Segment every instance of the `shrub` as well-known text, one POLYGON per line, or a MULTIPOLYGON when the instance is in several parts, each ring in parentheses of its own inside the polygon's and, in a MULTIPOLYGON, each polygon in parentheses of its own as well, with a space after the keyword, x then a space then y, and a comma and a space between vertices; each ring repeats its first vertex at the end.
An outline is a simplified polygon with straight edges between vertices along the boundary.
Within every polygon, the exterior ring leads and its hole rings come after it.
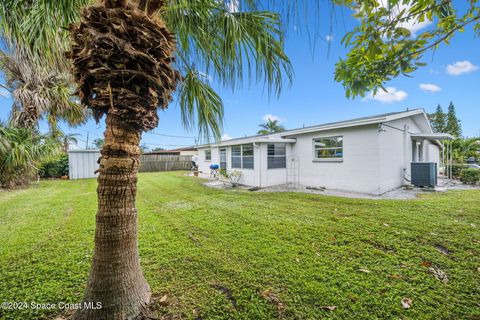
POLYGON ((47 161, 58 155, 60 150, 60 144, 48 136, 40 134, 35 130, 20 128, 0 123, 0 187, 7 188, 13 188, 27 185, 37 177, 38 165, 43 161, 47 161))
POLYGON ((41 178, 57 178, 68 175, 68 168, 69 170, 68 161, 68 154, 63 154, 56 159, 42 163, 39 169, 39 174, 41 178))
MULTIPOLYGON (((452 173, 453 178, 459 178, 461 173, 464 168, 465 170, 465 165, 461 164, 453 164, 451 165, 452 173)), ((449 165, 445 165, 446 173, 449 173, 450 167, 449 165)))
POLYGON ((461 171, 460 175, 460 179, 463 183, 473 185, 479 184, 480 182, 480 169, 470 168, 466 168, 461 171))

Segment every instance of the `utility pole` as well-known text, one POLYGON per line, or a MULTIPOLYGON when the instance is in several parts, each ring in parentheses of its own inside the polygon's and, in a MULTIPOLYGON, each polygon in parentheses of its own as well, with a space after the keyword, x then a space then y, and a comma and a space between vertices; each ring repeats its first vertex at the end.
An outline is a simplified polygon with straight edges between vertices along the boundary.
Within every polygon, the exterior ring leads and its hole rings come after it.
POLYGON ((86 144, 86 148, 88 151, 89 145, 89 132, 87 132, 86 144))

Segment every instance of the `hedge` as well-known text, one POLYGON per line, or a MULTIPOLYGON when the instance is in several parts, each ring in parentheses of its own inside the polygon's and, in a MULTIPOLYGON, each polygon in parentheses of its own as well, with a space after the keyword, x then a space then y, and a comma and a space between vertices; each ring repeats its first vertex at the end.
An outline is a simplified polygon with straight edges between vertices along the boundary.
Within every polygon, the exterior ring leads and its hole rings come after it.
POLYGON ((473 185, 479 184, 480 182, 480 169, 470 168, 466 168, 461 171, 460 175, 460 179, 463 183, 473 185))
POLYGON ((39 174, 41 178, 58 178, 64 176, 68 176, 69 171, 68 160, 68 154, 63 154, 58 158, 54 160, 46 162, 41 165, 39 169, 39 174))

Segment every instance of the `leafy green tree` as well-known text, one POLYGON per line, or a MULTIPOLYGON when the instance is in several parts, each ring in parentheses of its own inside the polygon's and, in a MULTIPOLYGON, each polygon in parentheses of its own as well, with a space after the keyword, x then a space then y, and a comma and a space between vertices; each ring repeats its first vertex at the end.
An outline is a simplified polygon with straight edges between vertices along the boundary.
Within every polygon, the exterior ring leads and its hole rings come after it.
POLYGON ((433 113, 428 114, 428 118, 429 118, 432 129, 434 132, 439 133, 446 132, 446 120, 447 116, 443 111, 442 107, 439 105, 437 105, 436 109, 437 110, 433 113))
POLYGON ((455 107, 451 101, 448 108, 446 123, 445 132, 449 133, 455 137, 461 137, 462 133, 461 125, 460 121, 457 117, 456 114, 455 107))
POLYGON ((438 48, 440 44, 448 44, 450 40, 456 33, 464 30, 467 26, 472 25, 477 33, 480 29, 480 8, 477 1, 423 0, 414 1, 404 0, 368 0, 364 1, 348 0, 335 0, 337 4, 346 6, 352 9, 354 17, 358 19, 360 23, 350 32, 345 35, 342 42, 349 50, 345 59, 340 59, 336 66, 335 77, 336 81, 341 82, 345 88, 347 97, 363 96, 370 91, 376 92, 384 87, 385 82, 402 74, 408 76, 418 68, 425 65, 424 58, 425 54, 438 48), (431 21, 432 26, 422 31, 412 32, 407 26, 431 21), (467 10, 459 10, 456 6, 461 2, 468 6, 467 10))
POLYGON ((53 158, 61 152, 61 145, 54 139, 48 136, 39 134, 36 130, 32 129, 15 127, 10 125, 0 124, 0 186, 6 188, 10 188, 27 185, 36 177, 38 170, 38 165, 42 162, 53 158))
MULTIPOLYGON (((91 109, 96 120, 106 115, 105 143, 102 148, 97 189, 99 204, 96 221, 95 249, 90 276, 84 295, 84 302, 102 302, 102 309, 78 309, 73 319, 133 319, 140 315, 151 298, 150 289, 141 270, 137 245, 137 212, 135 206, 137 174, 139 166, 141 133, 156 128, 158 121, 158 109, 167 109, 173 93, 177 92, 183 122, 188 129, 196 123, 201 134, 220 136, 223 113, 223 102, 206 79, 205 74, 214 75, 217 81, 225 87, 233 89, 238 87, 244 77, 256 79, 265 84, 270 93, 279 95, 286 79, 292 80, 292 67, 283 47, 284 41, 280 15, 261 9, 262 2, 250 0, 242 3, 242 8, 229 6, 225 2, 216 0, 102 0, 83 9, 81 16, 79 8, 90 1, 21 1, 11 0, 0 6, 0 24, 3 28, 3 36, 19 45, 28 47, 34 55, 44 54, 51 60, 61 60, 64 52, 57 52, 49 39, 54 38, 72 22, 78 22, 69 28, 72 42, 68 56, 72 64, 81 102, 91 109)), ((69 44, 61 43, 56 48, 68 48, 69 44)))
POLYGON ((256 133, 260 134, 265 135, 265 134, 276 133, 285 131, 285 128, 281 125, 279 125, 278 120, 276 120, 268 119, 266 123, 263 123, 258 126, 261 128, 263 128, 256 133))

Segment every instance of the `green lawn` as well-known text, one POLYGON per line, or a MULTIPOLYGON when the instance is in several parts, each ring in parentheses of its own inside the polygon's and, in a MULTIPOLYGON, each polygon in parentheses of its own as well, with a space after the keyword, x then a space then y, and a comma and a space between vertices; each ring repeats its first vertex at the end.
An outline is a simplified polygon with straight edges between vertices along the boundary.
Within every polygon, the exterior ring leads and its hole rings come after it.
MULTIPOLYGON (((171 319, 480 319, 480 191, 450 192, 446 194, 428 194, 416 200, 400 201, 347 199, 294 193, 257 193, 246 191, 221 191, 203 187, 200 180, 175 173, 153 173, 140 175, 137 205, 139 212, 139 243, 143 269, 156 298, 167 295, 168 306, 155 305, 159 315, 171 319), (430 266, 441 269, 448 277, 448 283, 440 282, 429 270, 430 266), (411 309, 403 309, 400 302, 404 297, 413 300, 411 309), (322 306, 336 306, 335 310, 323 310, 322 306)), ((49 181, 25 190, 0 192, 0 301, 20 301, 42 303, 79 302, 88 273, 93 246, 94 220, 96 206, 95 179, 71 181, 49 181)), ((61 310, 37 310, 28 308, 14 311, 0 309, 0 319, 41 319, 63 314, 61 310)))

